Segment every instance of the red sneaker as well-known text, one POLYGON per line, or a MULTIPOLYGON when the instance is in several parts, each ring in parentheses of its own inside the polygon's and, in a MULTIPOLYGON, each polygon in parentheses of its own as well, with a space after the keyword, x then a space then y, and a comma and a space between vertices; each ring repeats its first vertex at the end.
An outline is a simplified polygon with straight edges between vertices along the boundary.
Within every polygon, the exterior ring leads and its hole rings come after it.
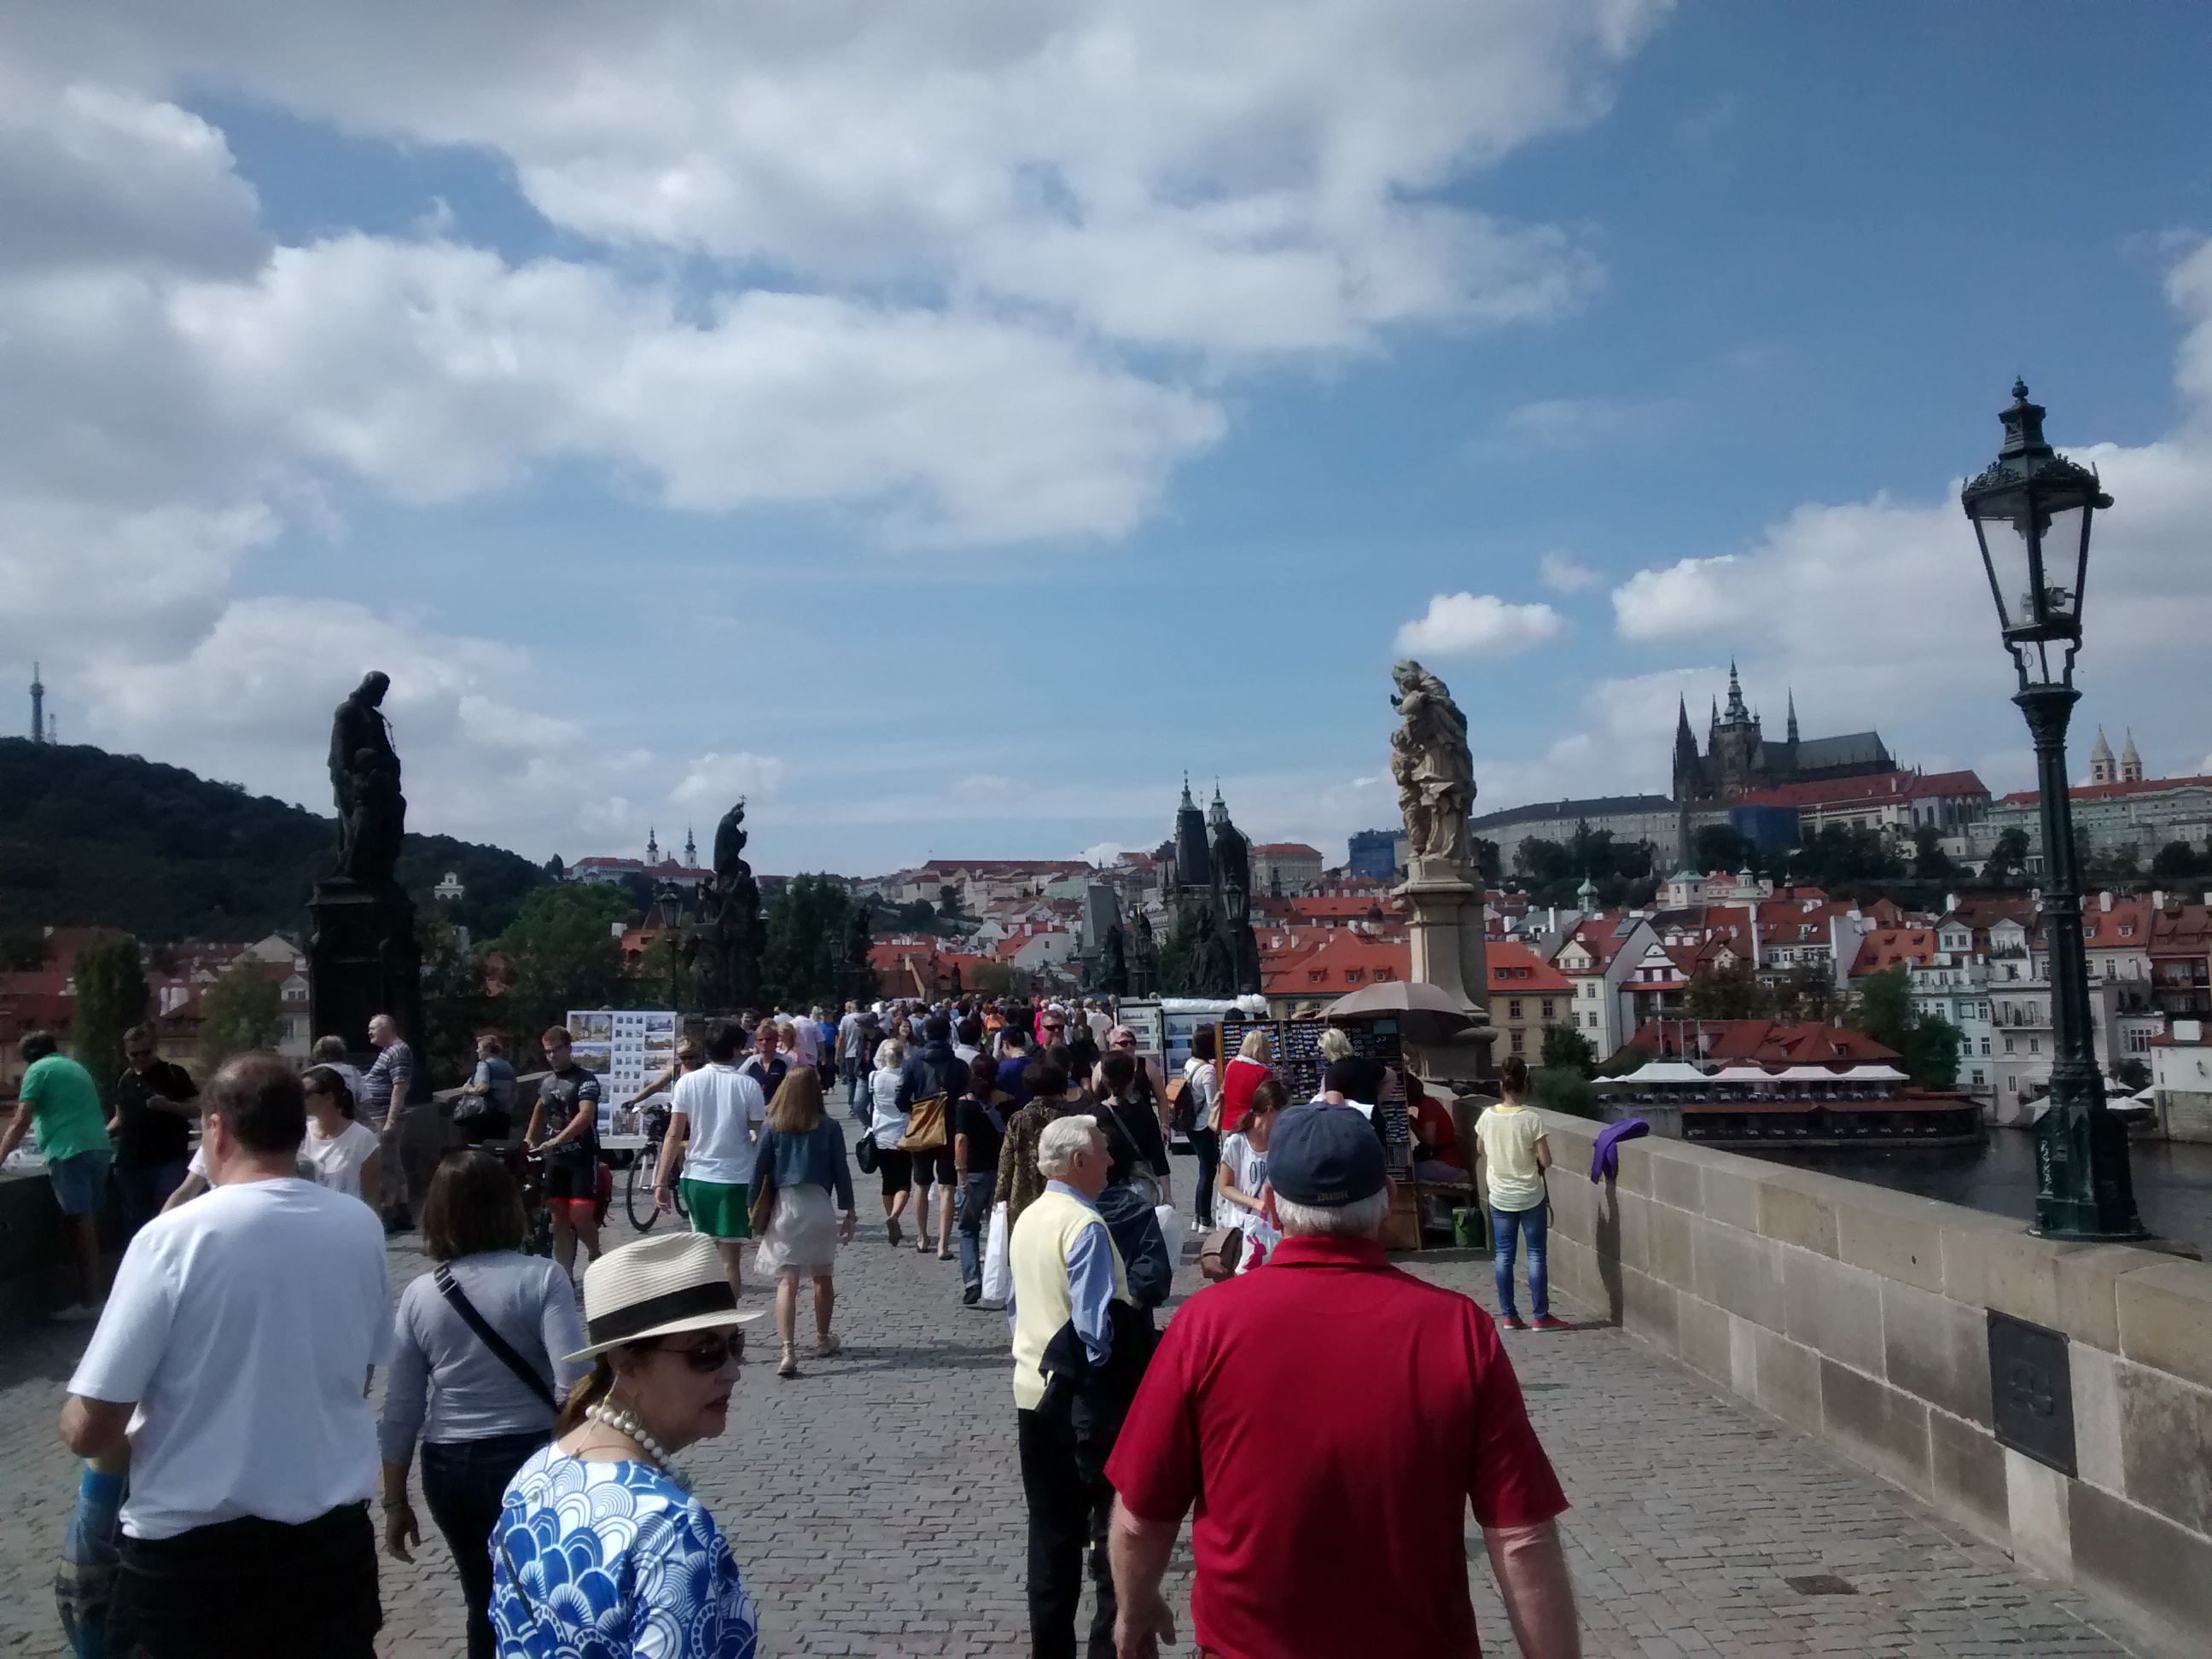
POLYGON ((1528 1328, 1528 1323, 1516 1315, 1508 1315, 1502 1316, 1500 1322, 1505 1328, 1512 1330, 1525 1330, 1528 1328))
POLYGON ((1552 1331, 1569 1330, 1574 1328, 1568 1322, 1547 1314, 1534 1319, 1533 1328, 1539 1330, 1552 1331))

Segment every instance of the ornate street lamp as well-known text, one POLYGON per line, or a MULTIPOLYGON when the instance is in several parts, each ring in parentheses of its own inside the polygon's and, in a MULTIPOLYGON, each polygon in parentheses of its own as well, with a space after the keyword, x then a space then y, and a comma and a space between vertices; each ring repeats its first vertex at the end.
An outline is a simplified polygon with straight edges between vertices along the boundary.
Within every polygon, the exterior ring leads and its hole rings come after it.
POLYGON ((1962 505, 1976 532, 2008 649, 2014 659, 2021 689, 2014 700, 2027 717, 2037 757, 2045 874, 2043 909, 2049 950, 2056 1051, 2046 1110, 2036 1123, 2039 1188, 2034 1233, 2071 1241, 2145 1237, 2134 1199, 2124 1127, 2108 1110, 2094 1055, 2079 877, 2065 767, 2065 735, 2079 693, 2072 685, 2074 659, 2081 641, 2081 609, 2093 515, 2112 504, 2094 473, 2056 453, 2043 437, 2044 409, 2028 400, 2026 385, 2015 380, 2013 404, 1999 415, 2006 434, 1997 459, 1962 489, 1962 505))

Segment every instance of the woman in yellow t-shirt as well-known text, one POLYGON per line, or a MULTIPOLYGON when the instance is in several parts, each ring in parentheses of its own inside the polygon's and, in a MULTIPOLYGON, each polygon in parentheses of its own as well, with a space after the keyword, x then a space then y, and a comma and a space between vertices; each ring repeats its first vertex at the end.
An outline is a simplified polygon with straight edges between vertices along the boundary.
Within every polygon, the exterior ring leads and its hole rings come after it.
POLYGON ((1517 1243, 1526 1237, 1529 1293, 1535 1329, 1567 1329, 1548 1310, 1547 1259, 1547 1194, 1543 1173, 1552 1161, 1540 1115, 1523 1103, 1528 1084, 1528 1067, 1519 1056, 1510 1056, 1498 1066, 1501 1103, 1485 1109, 1474 1126, 1492 1220, 1495 1285, 1503 1322, 1509 1329, 1528 1329, 1516 1310, 1514 1267, 1517 1243))

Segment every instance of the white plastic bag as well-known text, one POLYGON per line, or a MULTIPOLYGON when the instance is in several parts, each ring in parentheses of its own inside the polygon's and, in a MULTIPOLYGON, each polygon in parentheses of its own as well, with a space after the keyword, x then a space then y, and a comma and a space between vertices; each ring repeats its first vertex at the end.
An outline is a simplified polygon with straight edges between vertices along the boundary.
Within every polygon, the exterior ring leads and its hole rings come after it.
POLYGON ((1006 1203, 1000 1202, 994 1204, 988 1223, 981 1276, 981 1299, 1002 1305, 1012 1291, 1009 1247, 1009 1230, 1006 1203))
POLYGON ((1179 1211, 1171 1204, 1164 1203, 1155 1207, 1155 1214, 1171 1261, 1181 1261, 1183 1223, 1179 1211))

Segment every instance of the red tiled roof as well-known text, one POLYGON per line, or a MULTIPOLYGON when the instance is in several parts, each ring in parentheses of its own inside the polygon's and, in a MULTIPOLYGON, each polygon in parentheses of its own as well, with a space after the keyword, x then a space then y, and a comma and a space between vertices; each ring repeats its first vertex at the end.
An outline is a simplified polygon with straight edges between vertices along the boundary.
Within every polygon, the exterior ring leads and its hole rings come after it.
POLYGON ((1305 844, 1291 842, 1288 843, 1267 843, 1255 845, 1249 849, 1255 855, 1262 854, 1278 857, 1310 856, 1318 860, 1322 855, 1318 849, 1305 844))
POLYGON ((1715 1061, 1739 1061, 1767 1065, 1875 1064, 1896 1060, 1899 1054, 1864 1033, 1850 1028, 1819 1024, 1789 1024, 1758 1019, 1688 1021, 1667 1020, 1647 1022, 1632 1037, 1628 1045, 1655 1054, 1678 1055, 1686 1045, 1691 1054, 1715 1061))
POLYGON ((1261 953, 1262 990, 1267 995, 1326 998, 1341 994, 1372 981, 1408 979, 1411 969, 1409 944, 1370 939, 1348 930, 1329 929, 1316 942, 1261 953))
MULTIPOLYGON (((2087 785, 2069 787, 2069 799, 2077 801, 2110 799, 2192 787, 2212 787, 2212 775, 2195 775, 2184 777, 2087 785)), ((2031 806, 2038 804, 2039 797, 2035 791, 2009 793, 2002 799, 2006 805, 2031 806)))
POLYGON ((1930 964, 1939 948, 1933 927, 1887 927, 1876 929, 1862 937, 1857 955, 1849 971, 1854 978, 1886 970, 1899 964, 1925 966, 1930 964))
POLYGON ((1509 940, 1488 943, 1485 950, 1492 995, 1571 995, 1575 988, 1572 981, 1526 945, 1509 940))
POLYGON ((1735 798, 1739 804, 1785 807, 1834 806, 1858 804, 1880 805, 1895 801, 1954 797, 1988 797, 1988 790, 1973 771, 1967 770, 1928 775, 1905 771, 1778 786, 1769 789, 1743 792, 1735 798))

